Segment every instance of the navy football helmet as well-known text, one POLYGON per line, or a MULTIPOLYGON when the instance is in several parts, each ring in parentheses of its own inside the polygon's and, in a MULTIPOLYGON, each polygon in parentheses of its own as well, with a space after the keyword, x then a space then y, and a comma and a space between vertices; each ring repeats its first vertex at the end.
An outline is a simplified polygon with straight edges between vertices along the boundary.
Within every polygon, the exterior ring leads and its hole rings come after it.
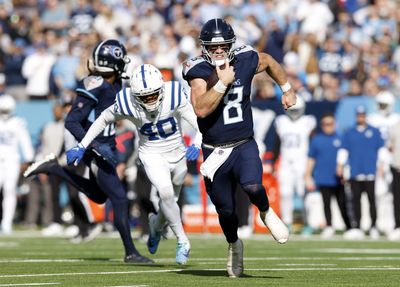
POLYGON ((111 73, 116 72, 120 76, 125 72, 127 65, 131 60, 127 57, 127 51, 123 44, 118 41, 119 40, 110 39, 101 42, 96 46, 92 53, 92 57, 88 63, 88 67, 91 72, 104 73, 111 73))
POLYGON ((224 45, 227 47, 225 51, 230 62, 234 56, 233 49, 233 45, 236 41, 236 37, 232 27, 225 20, 217 18, 218 19, 212 19, 205 23, 202 28, 200 34, 199 38, 202 48, 202 52, 204 59, 213 65, 218 65, 220 61, 222 65, 225 60, 215 60, 213 54, 210 50, 211 47, 216 47, 224 45))

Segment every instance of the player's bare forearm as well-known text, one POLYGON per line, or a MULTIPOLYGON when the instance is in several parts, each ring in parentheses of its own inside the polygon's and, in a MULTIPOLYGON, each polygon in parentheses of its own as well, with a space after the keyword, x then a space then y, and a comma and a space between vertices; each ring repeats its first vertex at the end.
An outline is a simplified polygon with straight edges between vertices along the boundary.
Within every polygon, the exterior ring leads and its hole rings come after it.
POLYGON ((206 117, 210 114, 216 109, 224 95, 223 93, 219 93, 213 88, 207 89, 207 83, 202 79, 194 79, 190 82, 191 90, 191 102, 193 106, 194 111, 197 117, 202 118, 206 117))
POLYGON ((281 65, 269 55, 265 53, 259 53, 259 64, 257 69, 257 73, 265 71, 281 88, 283 93, 282 98, 282 105, 285 110, 292 106, 296 104, 296 97, 295 93, 287 81, 287 77, 285 72, 281 65))
POLYGON ((306 167, 305 178, 312 178, 312 175, 315 164, 315 160, 312 158, 308 158, 306 167))
POLYGON ((287 81, 286 73, 285 72, 279 63, 275 60, 269 55, 265 53, 259 53, 259 64, 257 69, 257 73, 259 73, 264 71, 279 85, 284 85, 287 81))

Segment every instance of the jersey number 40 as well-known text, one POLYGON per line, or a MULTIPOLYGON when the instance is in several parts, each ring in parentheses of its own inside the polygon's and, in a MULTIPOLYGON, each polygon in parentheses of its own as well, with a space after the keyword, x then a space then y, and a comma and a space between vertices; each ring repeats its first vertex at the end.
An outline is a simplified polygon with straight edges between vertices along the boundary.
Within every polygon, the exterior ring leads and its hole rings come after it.
POLYGON ((140 130, 140 133, 144 135, 149 137, 149 140, 157 140, 161 138, 167 138, 167 137, 172 135, 177 131, 177 127, 175 119, 172 117, 166 119, 158 121, 157 123, 147 123, 142 126, 140 130))

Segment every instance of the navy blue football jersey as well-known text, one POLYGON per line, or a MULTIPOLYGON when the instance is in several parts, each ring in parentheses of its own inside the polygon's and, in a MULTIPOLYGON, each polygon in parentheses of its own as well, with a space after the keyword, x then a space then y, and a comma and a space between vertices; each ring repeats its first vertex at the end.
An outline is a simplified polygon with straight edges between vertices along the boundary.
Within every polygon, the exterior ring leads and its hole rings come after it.
MULTIPOLYGON (((209 144, 220 144, 232 142, 253 136, 253 122, 250 99, 251 93, 251 83, 257 69, 259 60, 258 54, 251 46, 245 45, 234 50, 235 57, 229 65, 233 65, 235 73, 235 80, 228 88, 223 99, 215 110, 211 114, 204 118, 197 118, 199 128, 203 136, 203 142, 209 144)), ((197 57, 188 60, 183 63, 183 78, 187 81, 197 78, 201 78, 207 80, 216 68, 208 62, 202 57, 197 57)))
MULTIPOLYGON (((122 86, 120 81, 116 81, 114 84, 110 84, 100 76, 88 76, 79 82, 76 90, 77 96, 69 113, 65 122, 65 126, 79 142, 82 140, 90 126, 105 109, 114 104, 115 96, 121 89, 122 86)), ((96 141, 103 143, 107 143, 112 146, 115 146, 115 127, 113 122, 112 124, 108 125, 100 135, 96 137, 96 141)))

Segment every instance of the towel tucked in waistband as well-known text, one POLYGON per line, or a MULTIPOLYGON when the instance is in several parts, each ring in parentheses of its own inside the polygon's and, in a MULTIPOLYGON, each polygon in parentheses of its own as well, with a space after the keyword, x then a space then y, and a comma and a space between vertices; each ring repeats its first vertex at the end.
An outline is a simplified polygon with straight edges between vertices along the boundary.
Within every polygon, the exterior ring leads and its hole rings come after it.
POLYGON ((200 167, 200 171, 203 176, 209 178, 212 182, 215 173, 218 169, 227 159, 231 153, 233 149, 233 147, 227 148, 222 148, 216 147, 213 151, 208 157, 201 165, 200 167))

